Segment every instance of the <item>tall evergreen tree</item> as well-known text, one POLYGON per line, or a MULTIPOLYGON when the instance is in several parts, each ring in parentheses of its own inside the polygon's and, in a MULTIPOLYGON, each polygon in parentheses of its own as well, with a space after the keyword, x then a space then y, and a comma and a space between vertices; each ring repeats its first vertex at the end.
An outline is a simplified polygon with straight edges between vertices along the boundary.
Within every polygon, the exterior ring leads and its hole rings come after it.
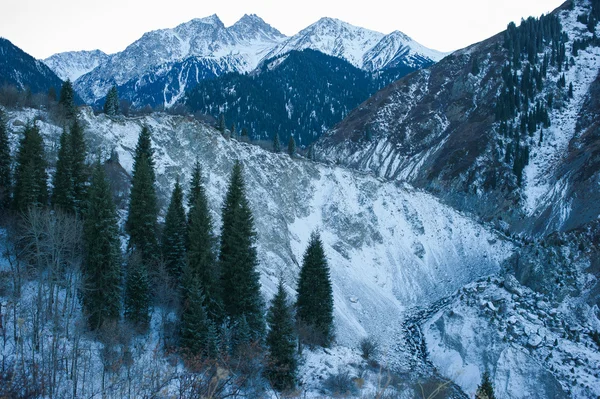
POLYGON ((61 88, 59 102, 63 109, 67 118, 73 120, 77 115, 77 108, 75 104, 75 95, 73 87, 71 82, 68 78, 63 84, 61 88))
POLYGON ((327 346, 333 341, 333 312, 334 308, 332 284, 330 278, 330 273, 321 240, 318 232, 313 232, 303 258, 303 262, 300 273, 297 293, 297 319, 301 325, 311 330, 308 339, 310 344, 319 344, 327 346))
POLYGON ((113 201, 110 186, 106 179, 103 166, 98 162, 94 168, 90 188, 90 198, 84 223, 84 250, 85 260, 82 268, 84 277, 83 303, 88 317, 88 323, 92 329, 100 328, 105 321, 118 319, 121 306, 121 263, 120 242, 118 234, 118 219, 113 201))
POLYGON ((290 135, 290 137, 288 141, 288 153, 291 158, 295 157, 296 153, 296 144, 293 135, 290 135))
POLYGON ((0 109, 0 211, 7 209, 10 204, 10 195, 12 182, 11 177, 11 160, 9 136, 4 113, 0 109))
POLYGON ((282 283, 280 280, 277 293, 273 299, 267 315, 267 321, 269 328, 266 340, 269 353, 266 368, 266 375, 274 388, 280 391, 294 389, 296 384, 297 364, 296 352, 297 340, 294 324, 292 309, 288 302, 288 298, 282 283))
POLYGON ((72 153, 70 145, 71 145, 70 135, 65 128, 60 137, 60 147, 58 152, 58 156, 55 173, 53 177, 53 189, 51 201, 54 208, 59 209, 65 212, 74 212, 74 195, 72 173, 72 169, 73 163, 71 157, 72 153))
POLYGON ((178 280, 181 276, 185 265, 186 257, 187 225, 185 210, 183 206, 183 190, 177 178, 165 219, 165 225, 162 237, 162 251, 167 270, 170 276, 178 280))
POLYGON ((277 134, 276 132, 274 137, 273 144, 273 152, 277 153, 281 152, 281 145, 278 132, 277 134))
POLYGON ((24 211, 32 205, 39 206, 37 205, 46 206, 48 199, 47 177, 46 170, 46 163, 43 144, 43 139, 36 125, 28 124, 21 139, 16 159, 15 182, 13 201, 14 208, 19 211, 24 211))
POLYGON ((147 269, 141 253, 134 249, 129 258, 125 287, 125 318, 137 326, 146 327, 149 320, 150 294, 150 281, 147 269))
POLYGON ((158 214, 156 194, 154 185, 155 179, 153 152, 151 145, 149 128, 144 127, 141 132, 138 141, 134 158, 133 173, 128 216, 125 227, 130 236, 129 243, 129 248, 138 251, 146 265, 156 263, 158 246, 156 232, 157 214, 158 214))
POLYGON ((220 247, 219 263, 221 270, 221 287, 223 294, 223 301, 226 313, 235 321, 240 321, 245 318, 249 327, 252 340, 261 340, 265 330, 265 322, 263 312, 264 305, 260 290, 259 274, 257 270, 258 262, 255 245, 255 235, 253 218, 248 201, 246 197, 245 186, 242 174, 242 167, 239 161, 235 162, 231 176, 222 211, 222 225, 220 247))
POLYGON ((220 114, 219 118, 218 129, 222 134, 225 134, 226 126, 224 114, 220 114))
POLYGON ((112 86, 112 87, 108 92, 106 96, 104 105, 103 110, 106 115, 113 116, 119 114, 119 100, 117 88, 116 86, 112 86))
POLYGON ((203 304, 212 320, 219 321, 223 315, 223 308, 221 294, 219 266, 216 259, 215 252, 216 240, 213 233, 213 226, 209 211, 207 198, 201 180, 201 172, 197 163, 192 180, 190 200, 195 198, 195 202, 190 208, 188 219, 188 260, 187 264, 188 276, 197 279, 205 296, 203 304))
POLYGON ((71 160, 72 164, 71 169, 73 185, 74 209, 75 213, 83 213, 87 200, 87 186, 89 178, 88 165, 86 164, 87 152, 87 148, 84 137, 84 130, 78 118, 74 118, 70 127, 70 140, 71 160))
POLYGON ((489 373, 486 369, 482 377, 482 381, 478 388, 476 392, 476 399, 495 399, 495 397, 492 382, 491 382, 489 373))

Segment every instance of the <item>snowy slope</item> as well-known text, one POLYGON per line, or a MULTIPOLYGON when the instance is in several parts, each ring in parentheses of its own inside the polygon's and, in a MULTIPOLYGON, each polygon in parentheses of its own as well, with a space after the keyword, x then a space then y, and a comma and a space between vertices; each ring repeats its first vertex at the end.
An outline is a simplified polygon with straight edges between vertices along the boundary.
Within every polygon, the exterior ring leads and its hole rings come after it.
POLYGON ((108 55, 99 50, 95 50, 91 51, 74 51, 55 54, 42 61, 51 69, 63 80, 69 79, 73 82, 81 76, 91 71, 108 59, 108 55))
POLYGON ((395 31, 383 37, 374 47, 365 52, 362 58, 362 64, 364 69, 373 71, 404 65, 417 68, 423 65, 441 60, 448 53, 444 53, 430 49, 418 43, 400 31, 395 31))
MULTIPOLYGON (((217 131, 184 118, 157 114, 148 117, 132 119, 114 119, 95 115, 88 109, 82 114, 91 148, 107 157, 112 150, 116 151, 125 170, 131 172, 133 151, 142 125, 149 126, 153 134, 153 144, 156 149, 159 196, 164 210, 167 198, 177 175, 187 181, 194 160, 199 157, 207 177, 207 187, 214 218, 218 221, 220 208, 231 168, 235 159, 240 159, 244 165, 249 197, 256 223, 263 291, 268 299, 274 291, 278 277, 282 274, 290 291, 294 290, 303 252, 312 230, 320 229, 332 271, 336 311, 335 315, 338 343, 353 346, 362 337, 368 334, 380 337, 384 343, 398 327, 405 307, 424 305, 449 294, 477 278, 496 273, 500 264, 511 252, 511 246, 468 218, 440 203, 432 196, 412 188, 340 168, 322 165, 301 159, 293 160, 282 154, 273 154, 254 146, 223 138, 217 131)), ((41 123, 48 144, 56 142, 60 129, 41 123)), ((11 126, 17 126, 33 116, 26 113, 11 113, 11 126)))
POLYGON ((205 18, 195 19, 171 29, 165 29, 148 32, 121 52, 109 56, 107 60, 94 70, 78 79, 75 84, 76 90, 90 103, 102 98, 113 84, 121 85, 158 67, 164 67, 192 58, 205 59, 218 63, 224 61, 229 66, 224 71, 233 71, 246 72, 255 68, 261 58, 275 45, 286 37, 255 15, 246 15, 232 26, 226 28, 216 14, 205 18))

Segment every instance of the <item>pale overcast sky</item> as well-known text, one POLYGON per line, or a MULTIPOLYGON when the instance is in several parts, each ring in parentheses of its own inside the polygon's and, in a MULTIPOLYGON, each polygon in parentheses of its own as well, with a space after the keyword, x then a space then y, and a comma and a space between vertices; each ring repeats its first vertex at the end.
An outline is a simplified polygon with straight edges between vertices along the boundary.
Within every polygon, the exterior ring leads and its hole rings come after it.
POLYGON ((425 46, 442 51, 451 51, 484 39, 504 29, 509 21, 520 21, 521 17, 537 16, 550 11, 562 4, 564 0, 373 0, 363 1, 298 0, 294 1, 256 0, 168 0, 164 1, 140 0, 1 0, 0 27, 0 36, 4 37, 35 57, 43 58, 62 51, 99 49, 108 53, 118 52, 137 39, 146 31, 172 27, 192 19, 217 14, 226 26, 230 26, 244 14, 256 14, 286 35, 292 35, 324 16, 337 18, 355 25, 385 33, 400 30, 425 46))

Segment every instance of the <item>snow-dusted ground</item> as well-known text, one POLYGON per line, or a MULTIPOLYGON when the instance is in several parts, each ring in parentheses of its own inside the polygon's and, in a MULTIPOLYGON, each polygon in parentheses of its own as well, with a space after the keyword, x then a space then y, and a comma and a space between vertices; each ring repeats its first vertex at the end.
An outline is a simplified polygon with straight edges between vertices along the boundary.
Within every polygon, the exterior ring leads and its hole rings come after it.
POLYGON ((551 305, 543 296, 519 285, 512 276, 469 284, 460 291, 448 307, 436 313, 423 327, 430 358, 442 374, 457 383, 469 395, 473 395, 486 368, 491 373, 497 398, 591 398, 600 395, 600 349, 588 334, 600 328, 597 307, 591 308, 580 300, 568 298, 560 304, 551 305))

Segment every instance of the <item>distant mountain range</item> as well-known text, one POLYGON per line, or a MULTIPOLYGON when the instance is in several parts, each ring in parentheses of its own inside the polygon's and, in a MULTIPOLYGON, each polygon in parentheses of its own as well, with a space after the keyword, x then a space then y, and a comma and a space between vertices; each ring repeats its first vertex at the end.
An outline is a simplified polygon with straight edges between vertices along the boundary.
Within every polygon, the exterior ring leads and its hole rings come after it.
POLYGON ((103 99, 110 87, 116 84, 125 98, 130 98, 134 106, 155 105, 172 106, 200 81, 216 77, 229 72, 247 73, 256 69, 263 61, 296 50, 311 49, 346 60, 356 67, 369 71, 378 71, 393 67, 404 66, 417 69, 439 61, 445 54, 424 47, 398 31, 387 35, 351 25, 337 19, 323 18, 291 37, 287 37, 255 15, 245 15, 231 27, 226 27, 216 14, 205 18, 195 19, 171 29, 165 29, 148 32, 121 52, 107 56, 100 51, 59 53, 44 60, 60 77, 73 79, 75 88, 86 102, 93 104, 103 99))

